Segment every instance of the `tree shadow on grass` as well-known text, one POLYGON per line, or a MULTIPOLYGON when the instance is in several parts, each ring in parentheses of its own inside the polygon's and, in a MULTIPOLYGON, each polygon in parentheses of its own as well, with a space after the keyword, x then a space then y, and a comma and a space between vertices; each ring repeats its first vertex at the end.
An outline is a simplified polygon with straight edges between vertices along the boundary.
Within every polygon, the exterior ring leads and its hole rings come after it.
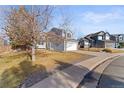
POLYGON ((33 65, 31 61, 27 61, 26 60, 22 61, 19 65, 20 66, 15 67, 12 67, 8 69, 7 69, 2 73, 0 81, 0 87, 5 88, 17 87, 21 87, 23 85, 25 87, 26 87, 30 86, 39 81, 43 79, 47 76, 48 76, 48 74, 45 67, 42 65, 36 65, 38 64, 33 65))
POLYGON ((85 67, 81 66, 77 66, 69 63, 65 63, 61 61, 57 60, 55 60, 55 61, 57 65, 58 66, 54 69, 57 71, 53 72, 53 74, 39 83, 38 83, 33 86, 30 87, 35 88, 61 88, 74 87, 74 83, 78 83, 77 84, 82 80, 83 76, 85 73, 85 72, 90 71, 85 67), (70 82, 72 81, 73 83, 70 82))
POLYGON ((56 80, 58 84, 57 87, 61 88, 64 87, 71 87, 69 88, 74 87, 73 84, 75 81, 75 83, 79 84, 77 83, 81 83, 80 82, 83 78, 84 74, 88 72, 89 70, 89 69, 80 65, 77 66, 73 64, 67 63, 57 60, 55 60, 57 65, 59 65, 55 68, 58 70, 62 72, 61 75, 60 74, 56 75, 59 79, 58 75, 59 77, 60 75, 60 79, 62 74, 62 79, 63 78, 63 76, 66 77, 66 80, 61 80, 61 79, 59 80, 55 77, 50 81, 50 85, 52 82, 53 87, 56 86, 56 80), (72 81, 73 82, 71 85, 70 81, 72 81), (66 81, 66 86, 65 84, 66 81), (54 83, 55 81, 55 85, 54 83))
POLYGON ((56 64, 58 64, 58 67, 57 65, 56 69, 61 70, 63 70, 69 67, 73 67, 79 69, 81 69, 87 71, 89 70, 85 67, 81 66, 77 66, 73 64, 62 62, 64 61, 55 60, 56 64))
MULTIPOLYGON (((56 74, 55 77, 52 78, 51 81, 43 83, 41 81, 41 85, 43 86, 36 86, 39 87, 60 87, 58 88, 67 87, 78 87, 78 88, 82 87, 82 86, 95 88, 96 87, 107 87, 105 88, 111 87, 115 87, 113 88, 120 87, 124 87, 124 78, 122 77, 117 77, 121 79, 122 80, 115 79, 108 75, 103 74, 101 80, 98 80, 96 77, 92 76, 92 73, 97 74, 95 75, 99 75, 102 73, 93 72, 93 71, 90 73, 86 73, 89 72, 89 69, 80 65, 75 65, 67 63, 62 62, 58 60, 55 60, 58 65, 56 69, 62 72, 63 73, 56 74), (99 85, 95 86, 87 86, 87 83, 91 83, 91 84, 95 82, 97 80, 99 85), (75 86, 71 83, 70 82, 70 81, 74 81, 73 82, 78 84, 75 86), (65 76, 64 81, 63 78, 62 80, 63 76, 65 76), (69 83, 68 81, 69 80, 69 83)), ((0 87, 4 88, 19 87, 19 84, 20 86, 21 87, 29 87, 46 78, 47 76, 48 78, 49 73, 47 72, 45 67, 41 65, 33 65, 32 62, 28 61, 25 60, 20 63, 18 67, 12 67, 8 69, 7 69, 2 73, 0 81, 0 87), (22 82, 21 85, 20 84, 20 82, 22 82)))

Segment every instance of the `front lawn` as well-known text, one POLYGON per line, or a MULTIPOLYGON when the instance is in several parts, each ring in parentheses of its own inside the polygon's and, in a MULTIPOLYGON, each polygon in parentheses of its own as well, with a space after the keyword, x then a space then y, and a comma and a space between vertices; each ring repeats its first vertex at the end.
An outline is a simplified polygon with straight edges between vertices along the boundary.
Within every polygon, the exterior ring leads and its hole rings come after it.
POLYGON ((104 49, 103 50, 103 51, 111 53, 124 53, 124 50, 118 49, 106 48, 104 49))
POLYGON ((98 52, 102 52, 115 53, 124 53, 124 50, 120 49, 112 48, 81 48, 79 49, 85 51, 98 52))
POLYGON ((25 79, 32 73, 37 71, 48 72, 52 71, 53 70, 59 68, 57 67, 61 67, 61 69, 63 69, 68 66, 69 66, 73 63, 80 62, 81 60, 85 60, 89 58, 93 57, 93 56, 82 54, 75 53, 71 52, 59 52, 47 51, 37 50, 36 53, 36 62, 32 62, 28 60, 27 61, 27 56, 25 52, 12 53, 2 54, 0 56, 0 87, 17 87, 20 83, 21 82, 25 79))
POLYGON ((88 51, 95 52, 99 52, 103 50, 105 48, 80 48, 80 50, 88 51))

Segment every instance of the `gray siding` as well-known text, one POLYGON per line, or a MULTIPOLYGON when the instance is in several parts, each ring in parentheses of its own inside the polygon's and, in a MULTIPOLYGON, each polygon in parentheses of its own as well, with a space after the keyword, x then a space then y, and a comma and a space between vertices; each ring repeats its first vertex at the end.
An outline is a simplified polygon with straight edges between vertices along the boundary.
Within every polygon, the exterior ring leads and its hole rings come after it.
POLYGON ((58 44, 51 42, 48 43, 48 48, 51 50, 60 51, 64 51, 64 43, 60 43, 58 44))
POLYGON ((99 40, 95 42, 95 47, 100 48, 104 48, 105 46, 105 42, 103 41, 99 41, 99 40))

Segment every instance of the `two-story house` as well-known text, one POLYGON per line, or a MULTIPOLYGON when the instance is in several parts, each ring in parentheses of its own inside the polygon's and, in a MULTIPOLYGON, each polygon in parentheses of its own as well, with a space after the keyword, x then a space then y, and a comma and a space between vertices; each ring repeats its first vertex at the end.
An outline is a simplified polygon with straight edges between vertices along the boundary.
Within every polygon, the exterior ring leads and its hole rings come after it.
POLYGON ((8 41, 0 37, 0 46, 7 46, 8 45, 8 41))
POLYGON ((3 46, 4 44, 4 42, 2 38, 0 38, 0 46, 3 46))
POLYGON ((124 34, 113 34, 114 37, 115 35, 116 41, 115 47, 118 48, 122 46, 119 44, 124 43, 124 34))
POLYGON ((46 40, 42 42, 38 45, 38 48, 46 48, 50 50, 61 51, 66 51, 77 50, 78 46, 77 48, 78 44, 78 41, 73 38, 73 33, 70 31, 64 31, 63 29, 53 28, 48 32, 46 33, 47 35, 46 40))
POLYGON ((101 31, 99 32, 90 34, 86 36, 80 40, 79 41, 79 45, 84 48, 87 47, 103 48, 115 48, 115 37, 114 36, 109 34, 108 32, 101 31))

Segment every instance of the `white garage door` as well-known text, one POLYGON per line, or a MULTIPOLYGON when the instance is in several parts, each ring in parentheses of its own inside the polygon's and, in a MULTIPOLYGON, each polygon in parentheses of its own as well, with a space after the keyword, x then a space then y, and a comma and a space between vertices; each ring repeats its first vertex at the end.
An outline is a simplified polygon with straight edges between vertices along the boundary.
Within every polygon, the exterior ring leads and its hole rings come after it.
POLYGON ((115 43, 106 43, 106 46, 104 47, 109 48, 115 48, 115 43))
POLYGON ((73 50, 77 50, 77 47, 78 43, 76 42, 67 42, 67 46, 66 50, 69 51, 73 50))

